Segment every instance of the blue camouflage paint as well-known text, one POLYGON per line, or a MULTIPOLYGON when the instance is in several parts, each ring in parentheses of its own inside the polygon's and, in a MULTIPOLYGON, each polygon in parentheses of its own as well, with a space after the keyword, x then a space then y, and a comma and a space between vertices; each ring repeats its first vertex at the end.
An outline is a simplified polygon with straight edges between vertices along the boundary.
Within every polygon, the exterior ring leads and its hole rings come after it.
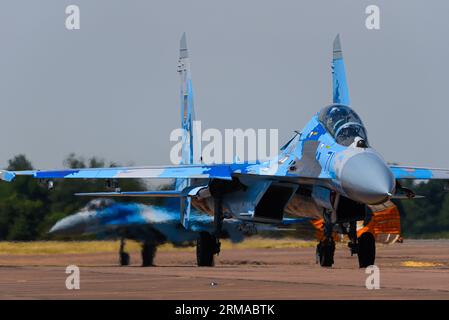
POLYGON ((332 71, 333 77, 333 102, 337 104, 341 104, 348 105, 350 104, 349 95, 349 90, 347 85, 345 71, 345 67, 343 59, 338 59, 333 61, 333 67, 332 65, 333 73, 332 71))
POLYGON ((349 91, 346 76, 345 65, 342 52, 340 40, 340 36, 338 34, 334 40, 333 47, 332 74, 333 88, 333 104, 339 104, 350 105, 349 95, 349 91))
POLYGON ((399 168, 392 167, 391 169, 396 179, 429 179, 433 178, 432 171, 428 169, 421 169, 415 168, 411 169, 399 168))
POLYGON ((304 140, 302 141, 318 141, 322 135, 326 133, 326 132, 325 128, 320 124, 322 123, 317 123, 315 127, 309 132, 307 134, 304 140))
POLYGON ((0 176, 2 180, 9 182, 13 181, 14 180, 16 175, 12 172, 6 171, 2 171, 4 172, 0 172, 0 176))
MULTIPOLYGON (((59 178, 68 178, 71 176, 75 176, 81 171, 79 170, 62 170, 60 171, 39 171, 35 172, 34 177, 40 179, 59 178)), ((87 176, 88 175, 87 171, 82 173, 87 176)))
POLYGON ((201 165, 196 165, 173 166, 159 167, 160 166, 152 167, 124 168, 109 168, 87 169, 69 169, 61 170, 39 171, 13 172, 3 171, 2 176, 3 181, 7 178, 15 177, 16 174, 21 175, 31 175, 36 178, 40 179, 77 178, 95 179, 114 178, 167 178, 171 179, 176 178, 207 178, 232 179, 231 175, 230 166, 226 164, 212 165, 201 165))
POLYGON ((125 226, 135 224, 143 224, 147 223, 141 214, 142 209, 141 205, 133 203, 114 203, 114 204, 101 210, 96 213, 96 216, 99 220, 100 224, 105 225, 118 225, 125 226))

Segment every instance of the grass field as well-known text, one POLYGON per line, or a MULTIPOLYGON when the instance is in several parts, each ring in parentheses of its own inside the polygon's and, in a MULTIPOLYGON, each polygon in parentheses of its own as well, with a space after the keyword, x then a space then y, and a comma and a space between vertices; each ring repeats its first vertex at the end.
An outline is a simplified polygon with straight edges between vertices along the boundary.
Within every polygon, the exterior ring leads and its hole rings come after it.
MULTIPOLYGON (((44 255, 55 254, 82 254, 104 252, 117 252, 119 245, 119 241, 37 241, 33 242, 0 242, 0 255, 13 255, 40 254, 44 255)), ((227 240, 222 240, 222 249, 234 248, 239 249, 252 249, 259 248, 263 249, 272 248, 297 248, 312 247, 316 246, 315 241, 306 241, 286 238, 282 239, 250 238, 239 244, 234 244, 227 240)), ((196 249, 193 246, 185 247, 175 247, 170 244, 165 244, 158 247, 158 251, 170 251, 177 250, 192 251, 196 249)), ((134 241, 126 241, 126 250, 132 252, 140 250, 140 244, 134 241)))

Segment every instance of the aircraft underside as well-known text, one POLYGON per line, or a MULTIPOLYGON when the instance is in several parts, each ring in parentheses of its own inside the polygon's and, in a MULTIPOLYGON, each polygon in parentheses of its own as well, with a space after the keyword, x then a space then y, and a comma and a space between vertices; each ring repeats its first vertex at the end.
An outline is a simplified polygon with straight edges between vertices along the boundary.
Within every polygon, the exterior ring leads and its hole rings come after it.
MULTIPOLYGON (((299 194, 295 194, 291 199, 286 205, 284 209, 284 214, 289 215, 295 217, 301 217, 313 219, 323 219, 323 211, 316 204, 310 196, 309 197, 299 194)), ((213 198, 212 197, 208 198, 192 198, 192 206, 197 210, 201 212, 207 213, 209 215, 213 216, 214 212, 213 198)), ((229 210, 224 210, 224 213, 229 213, 229 210)), ((256 221, 261 222, 261 219, 256 221)))
POLYGON ((349 240, 350 255, 357 254, 359 258, 359 266, 364 267, 374 264, 375 254, 375 236, 368 230, 364 234, 357 235, 357 221, 369 221, 371 212, 369 206, 352 200, 333 191, 328 193, 328 200, 318 194, 323 188, 315 186, 294 186, 290 184, 269 183, 258 182, 251 185, 242 186, 234 181, 232 185, 236 188, 226 188, 221 181, 219 186, 215 186, 213 180, 207 191, 207 197, 192 197, 192 207, 215 217, 215 233, 201 233, 197 246, 198 266, 213 266, 213 256, 220 252, 220 243, 219 239, 222 235, 221 226, 225 218, 236 218, 244 221, 258 223, 277 223, 281 224, 285 216, 308 218, 312 220, 323 220, 323 229, 322 236, 317 247, 317 261, 323 266, 332 266, 335 247, 334 234, 346 235, 349 240), (262 190, 255 198, 253 190, 262 190), (243 211, 235 211, 236 208, 243 211))

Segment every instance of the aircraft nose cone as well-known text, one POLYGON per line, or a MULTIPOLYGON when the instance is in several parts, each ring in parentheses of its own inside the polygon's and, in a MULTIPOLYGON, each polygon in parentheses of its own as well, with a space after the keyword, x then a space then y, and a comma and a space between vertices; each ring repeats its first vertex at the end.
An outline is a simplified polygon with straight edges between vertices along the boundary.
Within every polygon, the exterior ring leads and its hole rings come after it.
POLYGON ((49 231, 50 234, 61 235, 74 235, 81 234, 85 231, 87 223, 85 217, 79 214, 74 214, 64 218, 58 221, 49 231))
POLYGON ((341 172, 341 184, 343 189, 350 198, 356 201, 366 204, 377 204, 385 202, 394 192, 395 184, 395 180, 391 171, 384 161, 377 155, 374 153, 363 152, 352 156, 344 165, 341 172))

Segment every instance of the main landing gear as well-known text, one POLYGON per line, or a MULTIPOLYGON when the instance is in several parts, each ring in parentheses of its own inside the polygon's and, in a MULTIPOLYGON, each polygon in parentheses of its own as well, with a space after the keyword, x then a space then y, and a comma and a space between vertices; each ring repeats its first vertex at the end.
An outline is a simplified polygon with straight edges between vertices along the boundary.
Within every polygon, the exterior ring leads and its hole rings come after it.
POLYGON ((142 245, 141 253, 142 261, 142 267, 146 267, 155 265, 153 264, 156 253, 157 247, 154 243, 149 241, 145 241, 142 245))
POLYGON ((323 267, 331 267, 334 263, 335 242, 332 236, 333 226, 329 212, 325 211, 324 214, 324 239, 319 242, 316 249, 317 262, 323 267))
POLYGON ((130 257, 129 253, 125 252, 125 239, 121 237, 120 241, 119 258, 119 262, 120 266, 128 266, 130 263, 130 257))
POLYGON ((208 232, 201 232, 199 237, 197 241, 196 251, 197 255, 197 266, 207 266, 209 267, 214 266, 214 255, 220 253, 220 242, 218 238, 214 235, 213 235, 208 232))
POLYGON ((197 265, 210 267, 214 266, 214 255, 219 253, 221 244, 219 239, 221 235, 222 231, 223 216, 222 205, 222 197, 223 196, 219 195, 214 198, 214 233, 212 234, 208 232, 201 232, 197 241, 196 251, 197 255, 197 265))
MULTIPOLYGON (((142 245, 141 253, 142 261, 142 267, 154 266, 154 260, 157 248, 157 247, 153 242, 149 241, 145 241, 142 245)), ((130 265, 130 257, 129 253, 125 251, 125 238, 121 238, 120 241, 119 258, 119 262, 120 266, 126 266, 130 265)))

